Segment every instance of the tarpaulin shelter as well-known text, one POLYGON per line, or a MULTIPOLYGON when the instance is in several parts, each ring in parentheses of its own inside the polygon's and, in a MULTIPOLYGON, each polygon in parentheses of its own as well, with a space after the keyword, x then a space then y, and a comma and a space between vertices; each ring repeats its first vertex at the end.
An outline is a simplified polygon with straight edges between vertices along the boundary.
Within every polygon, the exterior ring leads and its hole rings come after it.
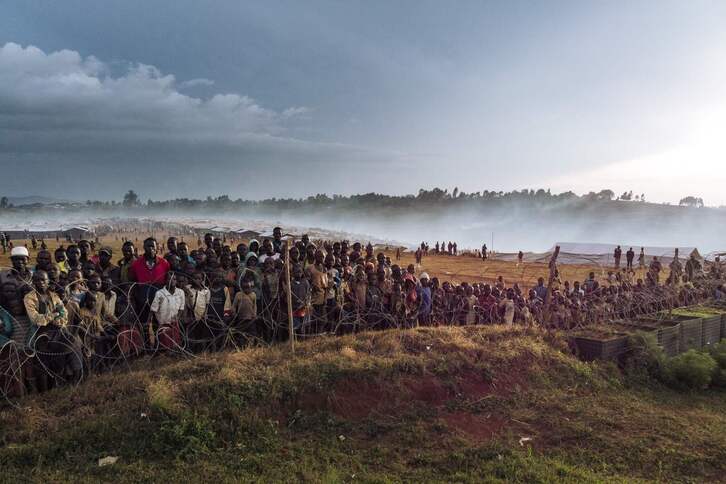
MULTIPOLYGON (((558 262, 564 264, 597 264, 605 266, 614 266, 614 251, 619 244, 577 242, 557 242, 548 251, 541 253, 526 253, 524 257, 526 262, 548 262, 554 252, 556 246, 560 247, 558 262)), ((621 262, 621 267, 626 266, 626 253, 632 247, 635 254, 634 263, 637 267, 641 246, 645 255, 645 263, 649 264, 655 256, 664 264, 668 264, 674 259, 677 248, 679 259, 683 261, 693 254, 701 261, 702 257, 696 247, 687 246, 681 247, 653 246, 644 246, 624 244, 619 245, 622 251, 621 262)), ((517 253, 498 253, 494 257, 499 260, 517 260, 517 253)))
MULTIPOLYGON (((558 262, 565 263, 584 263, 591 262, 606 265, 614 265, 614 252, 618 244, 557 242, 549 251, 542 255, 547 259, 554 251, 555 246, 561 247, 558 262)), ((637 265, 641 247, 645 255, 645 261, 648 265, 656 256, 664 265, 669 263, 674 259, 677 249, 679 259, 684 260, 693 255, 702 260, 702 258, 696 247, 688 246, 681 247, 665 246, 642 246, 626 244, 619 244, 622 252, 621 261, 623 267, 626 262, 626 253, 632 247, 635 254, 633 263, 637 265)))

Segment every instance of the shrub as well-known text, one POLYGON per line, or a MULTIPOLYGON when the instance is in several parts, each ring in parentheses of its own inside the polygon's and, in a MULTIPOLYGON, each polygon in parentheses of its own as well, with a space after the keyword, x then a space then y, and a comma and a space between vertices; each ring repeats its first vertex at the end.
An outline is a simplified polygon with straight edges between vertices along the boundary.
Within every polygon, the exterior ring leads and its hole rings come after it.
POLYGON ((191 459, 200 455, 209 454, 215 446, 215 433, 207 420, 196 414, 185 413, 179 418, 168 417, 163 420, 158 432, 153 436, 156 448, 160 455, 170 453, 179 459, 191 459))
POLYGON ((711 346, 709 349, 709 353, 718 365, 714 372, 712 379, 712 385, 716 387, 726 387, 726 340, 722 340, 721 342, 711 346))
POLYGON ((664 367, 664 377, 666 382, 677 388, 694 390, 707 388, 711 382, 715 371, 718 367, 716 361, 708 354, 706 354, 692 349, 682 354, 667 360, 664 367))
POLYGON ((718 365, 722 369, 726 369, 726 338, 720 342, 711 346, 709 349, 709 353, 714 359, 718 365))
POLYGON ((630 379, 641 383, 649 379, 662 379, 663 368, 666 361, 666 356, 662 349, 657 345, 657 340, 655 334, 651 334, 639 332, 628 337, 628 346, 629 350, 623 360, 623 368, 625 373, 630 379))
POLYGON ((726 388, 726 369, 722 368, 716 368, 713 375, 712 380, 712 386, 722 388, 726 388))

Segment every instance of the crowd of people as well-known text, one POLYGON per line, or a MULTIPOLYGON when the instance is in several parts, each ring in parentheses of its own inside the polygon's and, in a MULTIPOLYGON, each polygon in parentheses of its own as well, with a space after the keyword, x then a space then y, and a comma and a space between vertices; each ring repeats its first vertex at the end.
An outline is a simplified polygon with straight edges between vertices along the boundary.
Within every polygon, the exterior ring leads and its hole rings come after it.
MULTIPOLYGON (((667 278, 660 277, 663 267, 656 257, 651 263, 645 279, 635 280, 632 265, 609 272, 606 282, 599 281, 592 272, 585 281, 561 281, 553 259, 548 282, 541 277, 534 288, 523 288, 498 277, 492 284, 442 281, 421 271, 415 263, 403 268, 369 244, 309 240, 307 235, 288 247, 278 226, 271 237, 231 246, 207 233, 192 250, 187 242, 170 236, 163 247, 151 236, 139 248, 135 241, 123 239, 122 254, 116 259, 111 247, 98 247, 95 241, 83 240, 50 250, 40 248, 32 265, 29 251, 24 245, 11 248, 11 268, 0 273, 0 375, 5 395, 44 390, 103 371, 117 363, 145 353, 163 351, 194 353, 288 339, 290 326, 297 337, 389 328, 410 328, 422 325, 521 324, 563 329, 634 316, 724 295, 720 261, 705 272, 699 260, 689 259, 685 269, 676 255, 667 278)), ((434 253, 456 255, 456 244, 435 244, 434 253)), ((430 253, 425 242, 416 252, 417 262, 430 253)))
POLYGON ((460 251, 456 241, 440 242, 436 241, 432 249, 429 243, 424 241, 416 248, 415 255, 416 264, 420 264, 424 256, 433 255, 443 255, 452 256, 465 255, 480 258, 485 261, 487 260, 490 253, 487 248, 486 244, 482 245, 481 250, 477 249, 473 251, 460 251))

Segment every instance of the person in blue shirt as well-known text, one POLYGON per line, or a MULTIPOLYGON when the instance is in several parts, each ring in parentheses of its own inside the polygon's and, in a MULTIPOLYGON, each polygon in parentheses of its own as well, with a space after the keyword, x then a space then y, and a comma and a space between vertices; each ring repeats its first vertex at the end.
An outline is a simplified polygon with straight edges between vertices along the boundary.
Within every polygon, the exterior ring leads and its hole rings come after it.
POLYGON ((6 343, 10 342, 13 334, 13 329, 12 318, 9 312, 0 305, 0 348, 2 348, 6 343))
POLYGON ((425 272, 420 275, 419 280, 420 284, 419 289, 420 304, 419 311, 419 325, 428 325, 430 322, 430 318, 432 310, 432 293, 431 291, 429 275, 425 272))

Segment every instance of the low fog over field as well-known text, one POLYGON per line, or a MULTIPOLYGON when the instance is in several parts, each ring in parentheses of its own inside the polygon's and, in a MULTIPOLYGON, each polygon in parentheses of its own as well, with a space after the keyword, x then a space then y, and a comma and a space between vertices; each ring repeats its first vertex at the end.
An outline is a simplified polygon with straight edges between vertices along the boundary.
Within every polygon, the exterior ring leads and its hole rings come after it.
POLYGON ((294 233, 316 228, 384 241, 399 242, 411 246, 426 241, 433 246, 436 241, 456 241, 460 248, 480 248, 482 243, 500 252, 530 251, 539 252, 547 250, 556 242, 593 242, 621 244, 627 246, 696 246, 704 253, 726 248, 726 209, 664 205, 632 201, 614 201, 594 193, 579 197, 571 193, 552 195, 543 191, 451 195, 445 190, 420 191, 418 196, 391 196, 370 194, 348 197, 320 195, 303 199, 253 201, 235 200, 224 197, 195 200, 182 199, 142 204, 136 200, 113 204, 98 202, 83 205, 60 204, 53 207, 41 206, 7 209, 0 213, 0 229, 22 226, 45 223, 90 223, 94 220, 115 217, 131 217, 180 222, 199 227, 221 225, 233 229, 248 228, 265 231, 278 224, 294 233))
POLYGON ((514 252, 518 250, 538 252, 545 251, 558 241, 607 243, 660 246, 696 246, 705 252, 726 248, 726 212, 707 211, 695 217, 680 214, 651 216, 645 213, 630 214, 626 217, 619 213, 599 210, 585 211, 576 214, 558 213, 546 209, 528 212, 516 208, 506 212, 489 210, 439 211, 432 213, 387 214, 383 211, 373 214, 358 214, 354 215, 330 213, 322 214, 282 214, 275 218, 289 224, 316 226, 398 240, 411 244, 427 241, 432 245, 437 241, 456 241, 460 248, 478 248, 483 243, 500 252, 514 252))
POLYGON ((456 241, 460 248, 479 248, 483 242, 491 249, 493 236, 493 248, 500 252, 513 252, 519 250, 538 252, 545 251, 558 241, 607 243, 660 246, 698 246, 704 253, 726 248, 726 210, 686 208, 625 203, 585 208, 564 206, 552 207, 525 206, 514 203, 500 207, 484 208, 468 207, 402 211, 391 209, 337 211, 333 209, 317 211, 261 211, 256 214, 256 218, 280 221, 284 224, 321 227, 397 240, 413 245, 425 240, 432 245, 437 241, 456 241))

